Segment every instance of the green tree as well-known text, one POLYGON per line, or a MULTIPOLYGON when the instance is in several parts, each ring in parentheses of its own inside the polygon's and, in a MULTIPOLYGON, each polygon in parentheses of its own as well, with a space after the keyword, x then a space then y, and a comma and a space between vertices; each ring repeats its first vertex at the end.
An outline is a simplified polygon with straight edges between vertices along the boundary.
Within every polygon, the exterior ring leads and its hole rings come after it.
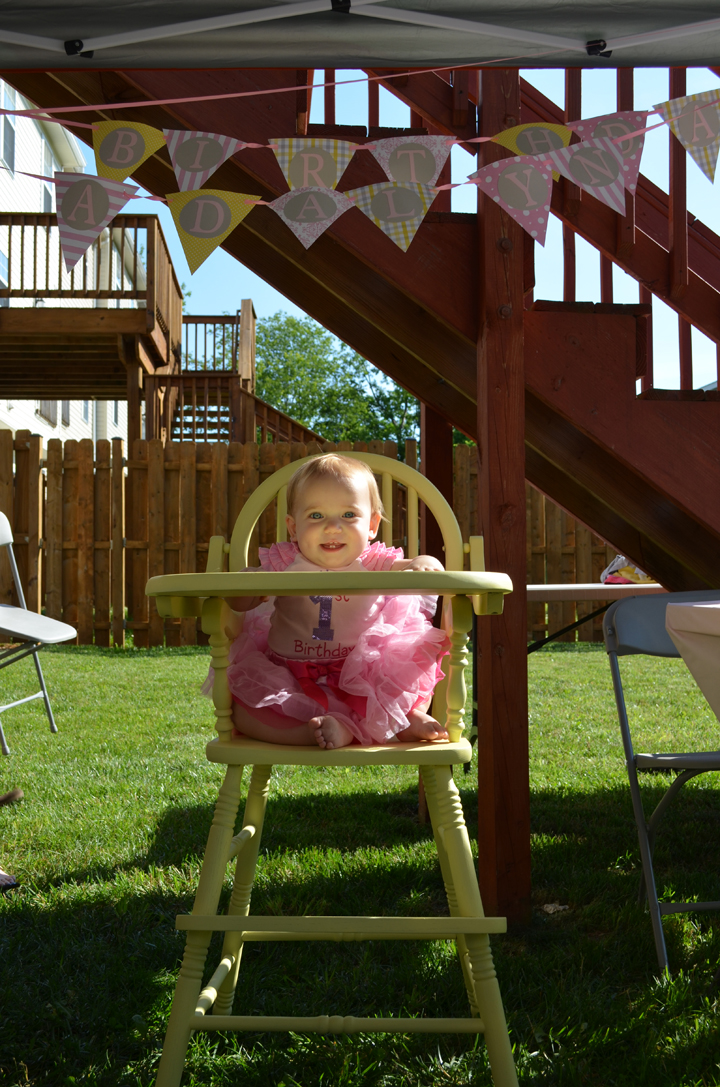
POLYGON ((419 418, 419 402, 361 356, 324 329, 310 317, 298 318, 280 312, 257 323, 256 390, 258 396, 294 419, 332 441, 394 440, 403 451, 405 439, 418 438, 419 418))

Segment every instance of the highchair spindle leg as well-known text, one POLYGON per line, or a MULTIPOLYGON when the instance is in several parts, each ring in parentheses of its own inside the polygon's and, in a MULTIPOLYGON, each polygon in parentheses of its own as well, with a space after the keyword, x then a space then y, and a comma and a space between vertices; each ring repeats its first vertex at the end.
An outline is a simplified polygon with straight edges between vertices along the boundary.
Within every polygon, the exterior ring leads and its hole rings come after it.
MULTIPOLYGON (((459 917, 485 916, 458 791, 449 766, 428 766, 423 769, 427 792, 432 799, 429 809, 436 834, 442 841, 446 855, 451 887, 454 891, 459 917)), ((493 962, 488 934, 465 936, 468 964, 479 1011, 483 1021, 486 1046, 495 1087, 517 1087, 517 1079, 502 1001, 493 962)))
MULTIPOLYGON (((237 858, 233 890, 227 913, 231 915, 248 915, 266 806, 272 767, 268 765, 255 765, 253 769, 248 791, 242 827, 253 826, 256 833, 246 844, 237 858)), ((215 1015, 231 1015, 243 947, 242 932, 228 932, 225 936, 222 953, 222 959, 229 955, 234 956, 234 963, 218 992, 213 1011, 215 1015)))
MULTIPOLYGON (((440 868, 447 897, 450 916, 460 916, 457 898, 443 836, 439 831, 439 815, 437 805, 437 783, 431 767, 421 767, 421 771, 431 824, 433 830, 440 868)), ((465 935, 459 935, 457 941, 457 949, 473 1016, 480 1016, 475 986, 467 950, 465 935)))
MULTIPOLYGON (((187 934, 186 946, 175 992, 156 1081, 156 1087, 179 1087, 184 1067, 186 1053, 192 1032, 190 1025, 201 989, 204 966, 212 932, 191 932, 187 934)), ((216 914, 224 879, 240 798, 240 789, 243 767, 229 765, 219 794, 209 835, 192 912, 206 916, 216 914)))

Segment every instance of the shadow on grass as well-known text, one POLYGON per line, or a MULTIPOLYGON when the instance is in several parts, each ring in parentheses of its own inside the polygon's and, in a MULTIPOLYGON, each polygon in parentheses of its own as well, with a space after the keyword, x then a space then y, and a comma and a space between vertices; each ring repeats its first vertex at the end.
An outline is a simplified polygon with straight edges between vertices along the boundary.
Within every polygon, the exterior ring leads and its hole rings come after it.
MULTIPOLYGON (((637 841, 626 789, 588 791, 550 790, 533 794, 534 906, 557 902, 569 908, 548 916, 537 908, 530 925, 493 940, 500 984, 517 1049, 521 1083, 681 1086, 709 1083, 719 1057, 710 979, 720 957, 720 937, 713 918, 668 919, 666 926, 671 965, 685 972, 671 982, 658 982, 648 915, 635 904, 638 878, 637 841)), ((162 876, 199 858, 213 813, 210 804, 166 809, 147 854, 122 867, 151 875, 138 893, 112 883, 117 870, 76 872, 36 899, 24 893, 6 904, 0 938, 1 991, 14 994, 0 1027, 0 1084, 150 1084, 184 943, 173 918, 190 907, 185 887, 169 892, 162 876)), ((253 907, 256 913, 444 913, 439 875, 429 847, 429 829, 416 823, 414 790, 384 795, 368 792, 271 798, 253 907)), ((242 1010, 262 1014, 466 1014, 464 988, 449 944, 251 945, 243 959, 242 1010)), ((191 1049, 188 1084, 323 1084, 431 1085, 489 1083, 483 1046, 474 1052, 469 1039, 410 1038, 279 1038, 197 1038, 191 1049)), ((713 789, 693 789, 680 798, 658 842, 658 884, 717 898, 720 837, 707 833, 720 823, 720 797, 713 789)), ((459 779, 468 822, 475 823, 471 779, 459 779)), ((645 795, 655 801, 663 790, 649 787, 645 795)))

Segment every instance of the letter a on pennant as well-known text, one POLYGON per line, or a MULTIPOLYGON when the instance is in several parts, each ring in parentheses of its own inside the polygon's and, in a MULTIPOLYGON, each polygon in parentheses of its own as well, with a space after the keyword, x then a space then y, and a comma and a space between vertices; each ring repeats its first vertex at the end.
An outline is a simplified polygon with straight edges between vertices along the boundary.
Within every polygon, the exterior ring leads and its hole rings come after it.
POLYGON ((180 192, 199 189, 228 158, 247 145, 244 142, 230 137, 207 132, 176 130, 163 130, 180 192))
POLYGON ((219 190, 201 189, 187 192, 167 194, 166 198, 191 272, 193 274, 207 258, 230 234, 260 200, 258 196, 219 190))
POLYGON ((319 138, 286 138, 269 141, 290 189, 309 188, 325 188, 334 189, 341 178, 356 149, 356 145, 345 141, 319 138))
POLYGON ((152 154, 164 145, 165 141, 162 131, 150 126, 133 122, 120 122, 108 121, 99 123, 93 132, 93 144, 98 175, 117 181, 123 181, 152 154))
POLYGON ((655 108, 670 127, 675 135, 712 183, 714 178, 720 144, 720 91, 713 90, 680 98, 657 104, 655 108))
POLYGON ((307 187, 292 190, 269 204, 292 231, 306 249, 330 226, 346 211, 353 207, 353 203, 343 194, 331 189, 316 187, 307 187))
POLYGON ((436 195, 435 191, 431 186, 409 183, 403 184, 381 183, 349 191, 345 195, 352 200, 361 211, 393 241, 404 251, 407 251, 436 195))
POLYGON ((135 185, 122 184, 103 178, 73 173, 55 173, 57 217, 61 248, 67 271, 71 270, 104 229, 138 191, 135 185))

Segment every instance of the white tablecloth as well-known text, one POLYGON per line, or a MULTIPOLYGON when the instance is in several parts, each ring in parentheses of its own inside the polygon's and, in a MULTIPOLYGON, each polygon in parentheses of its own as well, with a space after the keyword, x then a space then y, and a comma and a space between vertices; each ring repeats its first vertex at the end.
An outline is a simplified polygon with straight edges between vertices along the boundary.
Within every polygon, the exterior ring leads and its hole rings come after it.
POLYGON ((666 629, 715 714, 720 720, 720 601, 690 604, 677 603, 668 605, 666 609, 666 629))

